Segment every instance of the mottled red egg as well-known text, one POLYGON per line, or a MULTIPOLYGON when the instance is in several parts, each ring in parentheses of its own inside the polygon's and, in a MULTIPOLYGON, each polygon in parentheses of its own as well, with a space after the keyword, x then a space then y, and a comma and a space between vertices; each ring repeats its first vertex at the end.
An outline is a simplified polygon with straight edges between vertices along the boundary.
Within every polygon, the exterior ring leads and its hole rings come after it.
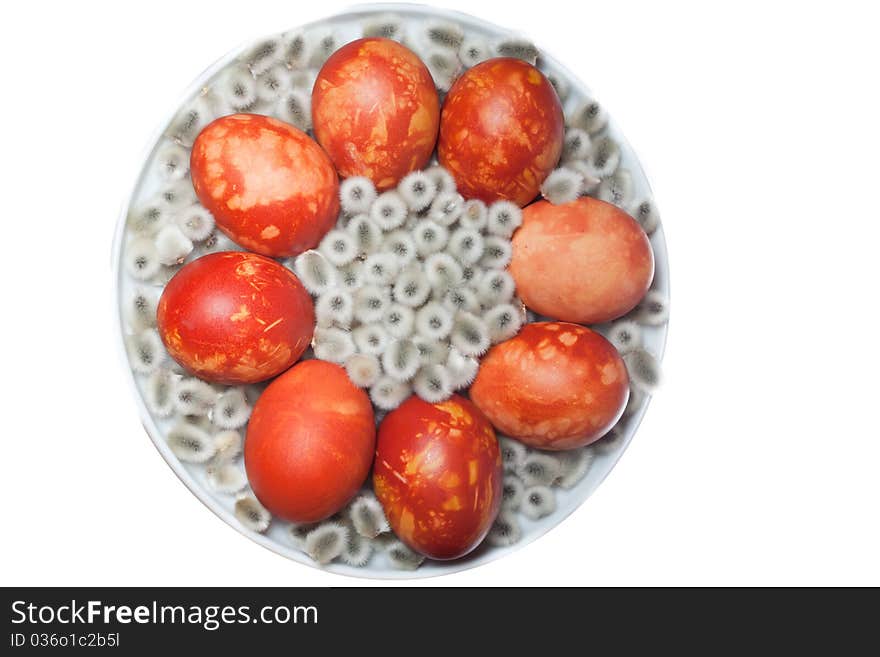
POLYGON ((308 135, 291 125, 270 117, 248 114, 236 114, 222 117, 208 125, 196 138, 191 155, 191 171, 194 188, 201 203, 213 214, 219 228, 235 242, 252 251, 274 257, 292 256, 314 247, 335 223, 339 212, 338 177, 327 155, 308 135))
POLYGON ((654 273, 654 259, 650 243, 644 231, 634 219, 613 205, 593 198, 585 197, 569 203, 555 206, 546 201, 540 201, 524 208, 523 223, 512 239, 512 258, 509 270, 516 283, 517 292, 527 306, 538 313, 557 319, 588 324, 605 322, 618 318, 633 309, 649 289, 654 273))
POLYGON ((488 532, 500 508, 502 475, 502 463, 498 443, 491 425, 477 408, 465 398, 455 395, 445 402, 431 404, 414 395, 387 415, 380 425, 373 476, 374 488, 392 528, 399 538, 413 549, 431 558, 447 560, 463 556, 477 546, 488 532))
POLYGON ((273 377, 290 367, 304 352, 312 338, 315 316, 311 298, 294 274, 273 260, 256 254, 239 252, 221 252, 204 256, 184 266, 166 285, 158 304, 157 319, 160 336, 172 358, 190 372, 207 381, 228 384, 253 383, 273 377))
POLYGON ((543 181, 556 165, 562 152, 564 133, 564 117, 560 102, 551 84, 539 70, 524 61, 508 58, 497 58, 488 60, 470 69, 457 80, 447 95, 442 108, 438 149, 439 162, 455 177, 459 192, 467 198, 477 198, 487 202, 509 200, 523 206, 535 198, 543 181))
POLYGON ((372 407, 367 394, 351 382, 342 367, 325 361, 309 360, 295 366, 271 383, 256 402, 248 426, 244 449, 244 458, 247 477, 256 496, 267 509, 277 516, 293 522, 316 522, 335 514, 358 492, 368 475, 375 449, 375 422, 372 407))
POLYGON ((331 55, 318 74, 312 94, 312 117, 316 138, 329 155, 342 177, 367 176, 380 191, 393 187, 408 173, 425 166, 434 150, 439 125, 439 101, 435 85, 427 68, 412 51, 392 40, 381 38, 365 38, 347 44, 331 55))
POLYGON ((483 357, 478 375, 470 390, 471 399, 501 433, 534 447, 547 450, 563 450, 584 446, 602 437, 622 416, 629 394, 629 381, 625 364, 616 350, 604 337, 584 327, 567 323, 545 322, 528 324, 514 337, 495 346, 483 357))

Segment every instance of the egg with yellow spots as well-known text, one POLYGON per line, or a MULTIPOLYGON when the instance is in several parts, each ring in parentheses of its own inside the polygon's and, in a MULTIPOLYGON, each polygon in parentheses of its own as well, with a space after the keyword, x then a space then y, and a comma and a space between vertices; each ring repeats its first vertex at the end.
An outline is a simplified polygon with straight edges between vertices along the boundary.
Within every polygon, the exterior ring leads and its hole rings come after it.
POLYGON ((375 458, 373 480, 375 492, 394 531, 401 540, 413 549, 433 559, 446 560, 458 558, 472 551, 486 536, 500 508, 502 484, 502 462, 498 443, 491 425, 479 410, 465 398, 454 394, 448 401, 431 404, 414 395, 387 415, 380 425, 375 458))
POLYGON ((331 162, 319 145, 306 134, 293 126, 271 117, 251 114, 237 114, 221 117, 205 127, 195 140, 190 161, 193 185, 200 201, 214 216, 217 226, 235 242, 248 250, 273 257, 289 257, 315 247, 335 223, 339 211, 338 178, 331 162))
POLYGON ((516 283, 517 293, 528 307, 538 313, 560 320, 588 324, 607 322, 622 316, 634 308, 647 292, 654 277, 654 256, 648 237, 636 220, 612 204, 588 197, 581 198, 558 206, 542 200, 524 208, 522 225, 512 238, 512 257, 509 269, 516 283))
POLYGON ((550 82, 537 68, 519 59, 495 58, 481 63, 464 73, 455 83, 445 98, 441 114, 438 153, 439 162, 454 176, 459 191, 466 199, 476 198, 488 203, 500 200, 513 201, 522 207, 535 198, 543 181, 556 166, 562 151, 564 135, 564 116, 560 101, 550 82))
POLYGON ((331 55, 318 74, 312 93, 312 117, 316 138, 329 155, 342 177, 363 176, 368 177, 381 192, 393 187, 407 174, 426 165, 435 147, 439 122, 439 99, 430 72, 414 53, 399 43, 386 38, 365 38, 348 43, 331 55))
POLYGON ((320 521, 339 511, 360 489, 368 475, 375 450, 376 426, 372 407, 368 395, 352 383, 342 366, 320 360, 309 360, 298 364, 269 384, 255 404, 248 426, 244 447, 244 461, 249 483, 260 502, 275 515, 290 521, 307 523, 320 521))
POLYGON ((471 399, 501 433, 536 448, 548 450, 565 450, 584 446, 599 439, 615 425, 624 411, 629 395, 629 379, 623 359, 611 343, 598 333, 579 325, 556 322, 540 322, 526 325, 516 336, 495 346, 483 357, 478 374, 470 390, 471 399))
POLYGON ((287 369, 301 356, 311 341, 315 318, 312 299, 294 274, 272 259, 246 252, 222 252, 203 256, 184 266, 167 284, 158 302, 157 323, 161 339, 172 358, 188 371, 207 381, 226 384, 254 383, 273 377, 287 369))

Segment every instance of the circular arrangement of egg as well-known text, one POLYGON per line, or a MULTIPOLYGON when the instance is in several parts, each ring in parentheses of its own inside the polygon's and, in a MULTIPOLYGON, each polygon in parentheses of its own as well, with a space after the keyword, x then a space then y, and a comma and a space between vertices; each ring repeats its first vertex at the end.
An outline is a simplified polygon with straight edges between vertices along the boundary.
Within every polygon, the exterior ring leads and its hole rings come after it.
MULTIPOLYGON (((148 432, 172 468, 213 511, 259 543, 296 560, 346 574, 385 577, 431 576, 479 565, 541 535, 578 506, 608 473, 634 433, 656 383, 666 332, 668 281, 665 244, 647 182, 630 148, 586 87, 528 40, 476 19, 424 7, 365 8, 254 43, 219 62, 200 79, 156 140, 125 210, 115 245, 122 335, 148 432), (352 199, 363 192, 366 213, 377 198, 408 203, 407 222, 378 231, 380 244, 397 247, 399 234, 436 221, 448 241, 430 255, 420 252, 414 262, 447 276, 443 296, 436 287, 415 309, 427 331, 444 316, 438 306, 456 296, 452 327, 430 345, 417 329, 373 357, 361 339, 344 359, 332 355, 346 329, 325 323, 327 295, 315 291, 311 275, 325 240, 353 223, 352 199), (466 261, 463 245, 494 239, 507 259, 466 261), (494 275, 492 290, 507 278, 516 285, 488 303, 468 270, 494 275), (420 379, 397 383, 407 343, 418 349, 420 379), (421 209, 411 198, 428 179, 435 204, 421 209), (513 222, 500 230, 485 227, 486 207, 498 217, 513 222), (389 385, 375 383, 376 365, 389 385), (449 358, 433 359, 438 344, 449 358), (458 371, 459 382, 438 382, 458 371)), ((347 267, 329 268, 342 279, 347 267)))

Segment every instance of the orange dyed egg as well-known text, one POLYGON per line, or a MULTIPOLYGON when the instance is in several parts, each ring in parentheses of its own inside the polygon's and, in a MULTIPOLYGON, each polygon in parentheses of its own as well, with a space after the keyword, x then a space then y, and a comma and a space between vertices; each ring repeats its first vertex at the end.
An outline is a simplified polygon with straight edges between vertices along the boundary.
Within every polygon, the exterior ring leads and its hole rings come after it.
POLYGON ((191 155, 191 169, 193 184, 199 200, 214 216, 218 227, 236 243, 252 251, 274 257, 292 256, 314 247, 335 223, 339 212, 338 177, 327 155, 308 135, 291 125, 270 117, 248 114, 238 114, 222 117, 208 125, 196 138, 191 155))
POLYGON ((365 38, 347 44, 331 55, 318 74, 312 94, 312 117, 316 138, 329 155, 342 177, 365 176, 372 180, 380 191, 393 187, 408 173, 424 167, 434 150, 439 125, 439 102, 435 85, 427 68, 415 54, 395 41, 382 38, 365 38))
POLYGON ((471 399, 501 433, 534 447, 547 450, 563 450, 584 446, 602 437, 622 416, 629 394, 629 380, 624 362, 614 347, 601 335, 581 326, 565 323, 545 322, 526 325, 517 336, 495 346, 483 357, 478 375, 470 390, 471 399))
POLYGON ((649 240, 639 223, 614 205, 587 196, 559 206, 545 201, 540 201, 524 208, 523 223, 512 238, 512 258, 509 270, 516 283, 517 292, 527 306, 538 313, 562 320, 588 324, 605 322, 618 318, 633 309, 649 289, 654 273, 654 257, 649 240))
POLYGON ((308 346, 312 337, 315 318, 311 297, 293 273, 273 260, 256 254, 240 252, 222 252, 204 256, 184 266, 166 285, 158 304, 157 319, 160 336, 172 358, 193 374, 208 381, 227 384, 253 383, 273 377, 287 369, 299 358, 308 346))
POLYGON ((460 193, 467 198, 476 198, 488 202, 509 200, 523 206, 535 198, 543 181, 556 165, 562 152, 564 133, 564 117, 560 102, 551 84, 539 70, 524 61, 508 58, 496 58, 481 63, 464 73, 456 82, 446 96, 441 115, 438 155, 440 163, 454 176, 460 193))
POLYGON ((352 384, 343 368, 325 361, 309 360, 297 365, 271 383, 262 394, 255 405, 248 426, 244 449, 244 461, 249 482, 257 498, 273 514, 293 522, 318 522, 337 512, 358 492, 368 475, 375 448, 375 422, 371 404, 366 393, 352 384))
POLYGON ((387 415, 380 425, 373 476, 374 488, 392 528, 399 538, 413 549, 431 558, 445 560, 463 556, 475 548, 487 534, 500 508, 502 476, 502 463, 498 443, 491 425, 477 408, 465 398, 455 395, 445 402, 431 404, 414 395, 387 415))

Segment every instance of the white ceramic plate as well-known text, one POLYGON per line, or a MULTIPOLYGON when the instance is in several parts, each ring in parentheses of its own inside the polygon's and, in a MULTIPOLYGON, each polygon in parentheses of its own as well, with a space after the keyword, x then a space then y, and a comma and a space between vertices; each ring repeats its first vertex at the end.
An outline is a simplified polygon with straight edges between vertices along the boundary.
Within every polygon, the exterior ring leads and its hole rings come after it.
MULTIPOLYGON (((393 569, 381 553, 376 553, 365 567, 354 567, 336 562, 320 567, 328 571, 353 576, 384 578, 429 577, 463 570, 500 558, 539 537, 557 525, 586 500, 608 474, 630 442, 647 408, 649 397, 645 396, 639 408, 621 422, 621 436, 610 448, 596 449, 590 470, 573 489, 554 488, 557 507, 552 514, 534 522, 519 515, 522 538, 509 547, 496 547, 483 544, 465 558, 447 562, 426 561, 415 571, 393 569)), ((207 485, 205 466, 181 462, 172 452, 164 438, 170 422, 150 414, 144 399, 144 377, 135 374, 124 357, 145 429, 168 464, 192 492, 209 508, 234 528, 262 546, 298 562, 315 566, 315 561, 292 545, 285 522, 274 521, 266 532, 261 534, 244 528, 233 514, 234 496, 217 493, 207 485)), ((469 34, 481 35, 491 42, 513 35, 509 31, 471 16, 428 7, 411 5, 369 5, 304 26, 306 33, 333 31, 343 43, 360 37, 363 24, 379 16, 392 14, 402 21, 408 34, 416 34, 427 21, 441 19, 458 24, 469 34)), ((137 180, 119 219, 113 249, 115 293, 119 309, 119 342, 125 355, 125 336, 128 331, 123 309, 124 301, 132 295, 136 285, 121 265, 123 249, 128 237, 127 218, 131 210, 154 195, 161 184, 154 163, 158 145, 164 142, 166 128, 179 108, 175 108, 159 129, 142 163, 137 180)), ((540 53, 539 68, 567 82, 570 92, 563 106, 568 111, 593 95, 584 84, 537 44, 540 53)), ((638 160, 612 119, 605 132, 618 143, 622 151, 621 166, 632 173, 634 198, 651 198, 650 188, 638 160)), ((651 237, 656 263, 654 288, 669 297, 669 275, 666 246, 661 225, 651 237)), ((181 102, 181 106, 199 93, 230 63, 254 44, 247 44, 219 60, 194 81, 181 102)), ((664 351, 667 329, 667 324, 644 328, 643 347, 660 359, 664 351)))

